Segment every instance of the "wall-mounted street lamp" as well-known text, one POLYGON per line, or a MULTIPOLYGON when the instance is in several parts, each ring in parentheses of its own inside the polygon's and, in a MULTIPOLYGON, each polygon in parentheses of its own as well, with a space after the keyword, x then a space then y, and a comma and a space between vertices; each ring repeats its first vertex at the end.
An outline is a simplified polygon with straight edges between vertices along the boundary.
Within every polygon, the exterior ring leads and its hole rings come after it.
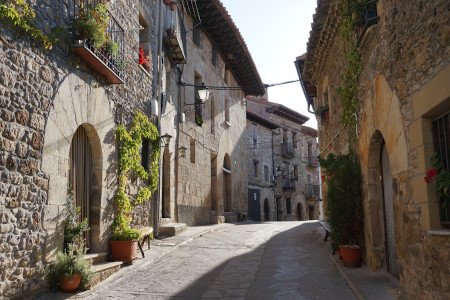
MULTIPOLYGON (((197 86, 196 90, 197 92, 198 99, 200 100, 201 104, 204 104, 209 98, 212 93, 211 91, 204 82, 200 85, 202 86, 197 86)), ((189 103, 185 103, 185 105, 198 105, 198 103, 194 103, 190 104, 189 103)))
POLYGON ((170 140, 172 137, 172 136, 166 133, 167 134, 165 134, 161 136, 161 140, 163 141, 165 147, 169 146, 170 140))

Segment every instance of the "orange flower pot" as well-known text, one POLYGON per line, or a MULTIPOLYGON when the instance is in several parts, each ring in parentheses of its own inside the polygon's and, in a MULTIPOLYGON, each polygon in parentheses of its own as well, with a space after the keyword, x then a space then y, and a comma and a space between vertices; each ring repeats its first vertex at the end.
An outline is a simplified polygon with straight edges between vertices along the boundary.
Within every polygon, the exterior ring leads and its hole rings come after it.
POLYGON ((80 284, 81 280, 81 275, 76 273, 77 274, 72 274, 72 276, 68 277, 61 277, 59 280, 59 286, 63 292, 75 292, 78 288, 80 284))
POLYGON ((112 259, 115 261, 123 261, 127 263, 131 264, 136 256, 137 246, 137 241, 128 240, 126 241, 110 241, 110 245, 112 254, 112 259))
POLYGON ((341 245, 340 248, 341 253, 344 266, 347 267, 353 268, 357 267, 360 267, 361 263, 361 247, 357 246, 341 245))

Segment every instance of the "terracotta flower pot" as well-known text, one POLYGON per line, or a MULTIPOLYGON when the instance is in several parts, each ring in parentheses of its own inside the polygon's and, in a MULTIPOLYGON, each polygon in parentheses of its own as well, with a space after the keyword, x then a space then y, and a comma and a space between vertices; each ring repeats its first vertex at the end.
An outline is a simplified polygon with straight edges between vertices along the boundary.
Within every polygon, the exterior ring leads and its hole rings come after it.
POLYGON ((341 253, 344 266, 347 267, 353 268, 358 267, 361 265, 361 248, 358 246, 341 245, 340 248, 341 253))
POLYGON ((170 5, 171 1, 172 0, 163 0, 163 3, 166 5, 170 5))
POLYGON ((127 263, 131 264, 136 256, 137 246, 137 241, 128 240, 126 241, 110 241, 110 245, 112 254, 112 259, 115 261, 123 261, 127 263))
POLYGON ((80 284, 81 280, 81 275, 76 273, 77 274, 72 274, 72 276, 68 277, 61 277, 59 280, 59 286, 63 292, 75 292, 78 288, 80 284))
POLYGON ((337 250, 339 257, 340 260, 342 260, 342 255, 340 245, 337 250))

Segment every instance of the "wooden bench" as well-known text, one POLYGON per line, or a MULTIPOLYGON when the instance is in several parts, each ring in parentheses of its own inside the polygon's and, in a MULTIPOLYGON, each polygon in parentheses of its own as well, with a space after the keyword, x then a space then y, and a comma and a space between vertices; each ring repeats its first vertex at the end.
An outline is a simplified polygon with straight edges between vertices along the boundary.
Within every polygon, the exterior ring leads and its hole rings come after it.
POLYGON ((327 241, 329 236, 331 232, 331 228, 329 224, 328 223, 323 221, 319 221, 320 223, 324 228, 326 232, 324 239, 324 241, 327 241))
POLYGON ((143 258, 145 258, 145 256, 144 252, 142 248, 143 244, 147 241, 148 245, 148 249, 150 249, 150 241, 153 237, 153 228, 151 227, 143 227, 137 230, 139 231, 141 237, 138 241, 138 246, 141 252, 143 258))

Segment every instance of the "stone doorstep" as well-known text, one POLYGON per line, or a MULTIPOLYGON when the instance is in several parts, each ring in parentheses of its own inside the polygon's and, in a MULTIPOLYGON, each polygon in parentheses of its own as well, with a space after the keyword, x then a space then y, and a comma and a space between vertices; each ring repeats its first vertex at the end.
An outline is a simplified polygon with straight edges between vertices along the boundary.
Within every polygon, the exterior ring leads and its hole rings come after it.
POLYGON ((162 236, 168 237, 177 235, 184 231, 187 227, 185 223, 172 223, 168 224, 165 224, 159 227, 159 234, 162 236))
POLYGON ((123 263, 123 262, 119 261, 117 262, 105 262, 96 264, 92 266, 92 271, 94 272, 94 276, 88 288, 89 289, 93 288, 93 287, 106 279, 112 275, 120 270, 123 263))
POLYGON ((160 226, 162 226, 166 225, 171 224, 173 223, 172 219, 168 218, 161 218, 160 222, 160 226))
POLYGON ((101 263, 106 262, 107 258, 107 254, 106 252, 103 252, 99 253, 91 253, 84 255, 84 259, 90 261, 92 265, 98 264, 101 263))

